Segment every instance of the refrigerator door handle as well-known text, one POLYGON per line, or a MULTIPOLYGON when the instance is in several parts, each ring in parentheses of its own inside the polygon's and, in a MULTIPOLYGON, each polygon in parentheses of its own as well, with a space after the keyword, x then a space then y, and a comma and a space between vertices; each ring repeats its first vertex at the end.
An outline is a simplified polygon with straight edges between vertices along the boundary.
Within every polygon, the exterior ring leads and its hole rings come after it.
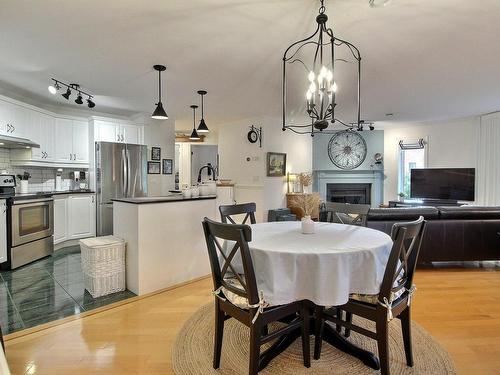
POLYGON ((130 189, 130 183, 131 183, 129 174, 130 168, 130 154, 128 148, 126 148, 125 155, 126 155, 127 171, 127 196, 131 195, 130 194, 129 187, 130 189))
POLYGON ((128 167, 126 155, 126 151, 124 148, 122 151, 122 162, 123 170, 122 185, 125 198, 126 196, 127 198, 127 192, 128 172, 128 167))

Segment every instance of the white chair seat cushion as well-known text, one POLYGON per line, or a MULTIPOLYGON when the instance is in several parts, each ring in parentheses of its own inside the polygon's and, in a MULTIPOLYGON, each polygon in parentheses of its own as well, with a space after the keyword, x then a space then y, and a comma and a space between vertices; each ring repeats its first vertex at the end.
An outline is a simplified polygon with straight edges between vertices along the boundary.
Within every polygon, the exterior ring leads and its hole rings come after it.
MULTIPOLYGON (((241 296, 222 286, 221 289, 227 300, 236 306, 243 309, 249 309, 249 303, 247 298, 241 296)), ((234 278, 228 278, 224 279, 225 282, 236 288, 243 290, 243 288, 241 284, 237 278, 233 277, 234 278)), ((267 307, 271 307, 271 305, 267 305, 267 307)))
MULTIPOLYGON (((379 294, 364 294, 354 293, 349 295, 349 298, 354 300, 366 303, 373 304, 377 304, 379 300, 379 294)), ((405 289, 403 288, 394 293, 391 293, 391 298, 390 302, 391 302, 397 299, 404 293, 405 289)))

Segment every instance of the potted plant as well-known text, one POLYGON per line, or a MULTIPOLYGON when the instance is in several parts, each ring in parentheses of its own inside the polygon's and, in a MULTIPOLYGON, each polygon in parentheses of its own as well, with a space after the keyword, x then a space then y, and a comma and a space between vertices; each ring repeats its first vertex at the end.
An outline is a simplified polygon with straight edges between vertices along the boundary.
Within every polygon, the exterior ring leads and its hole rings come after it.
POLYGON ((398 193, 398 199, 399 201, 403 201, 406 196, 406 194, 402 192, 398 193))

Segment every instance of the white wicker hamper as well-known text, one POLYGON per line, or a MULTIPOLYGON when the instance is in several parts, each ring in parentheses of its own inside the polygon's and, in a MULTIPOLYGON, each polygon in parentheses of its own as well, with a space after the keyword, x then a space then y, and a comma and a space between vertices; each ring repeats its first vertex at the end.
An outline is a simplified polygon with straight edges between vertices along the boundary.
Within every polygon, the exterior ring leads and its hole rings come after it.
POLYGON ((85 287, 94 298, 125 290, 126 286, 125 280, 125 243, 122 239, 112 236, 105 236, 101 237, 91 238, 80 240, 82 268, 85 287))

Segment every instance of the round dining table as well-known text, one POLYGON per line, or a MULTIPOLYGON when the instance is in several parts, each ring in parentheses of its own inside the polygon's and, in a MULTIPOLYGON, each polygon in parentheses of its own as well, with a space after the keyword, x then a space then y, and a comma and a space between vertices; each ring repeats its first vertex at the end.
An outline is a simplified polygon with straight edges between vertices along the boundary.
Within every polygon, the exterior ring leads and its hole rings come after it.
MULTIPOLYGON (((316 306, 341 306, 347 302, 351 293, 378 294, 392 246, 392 240, 387 234, 370 228, 341 224, 319 222, 315 224, 315 234, 302 234, 300 221, 252 223, 252 239, 248 244, 256 276, 257 286, 265 301, 271 305, 279 305, 299 301, 309 301, 312 309, 316 306)), ((360 359, 367 365, 375 369, 379 368, 378 358, 373 354, 353 345, 331 327, 325 325, 323 339, 339 349, 360 359)), ((299 336, 301 332, 293 332, 273 344, 273 349, 269 351, 267 362, 283 351, 299 336)))

